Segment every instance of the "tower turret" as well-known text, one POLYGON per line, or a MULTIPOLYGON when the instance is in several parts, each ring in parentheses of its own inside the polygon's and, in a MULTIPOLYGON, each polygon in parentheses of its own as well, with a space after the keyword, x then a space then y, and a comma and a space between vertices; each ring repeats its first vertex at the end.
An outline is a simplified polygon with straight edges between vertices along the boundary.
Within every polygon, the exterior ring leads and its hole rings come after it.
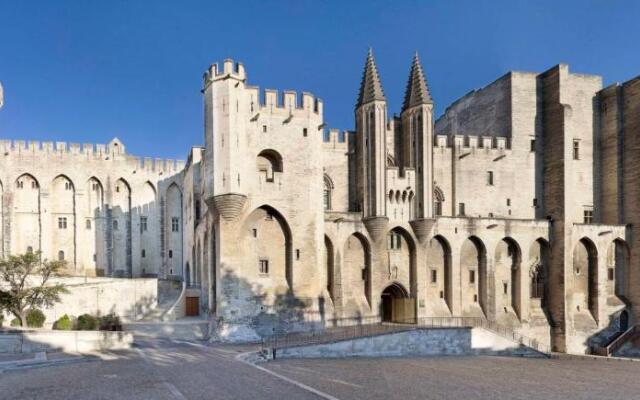
POLYGON ((387 104, 371 49, 370 49, 367 56, 355 112, 356 126, 356 161, 357 203, 360 207, 363 214, 365 224, 371 235, 377 242, 385 233, 388 220, 385 215, 386 209, 386 178, 386 126, 387 104))
POLYGON ((401 139, 401 168, 414 168, 416 175, 416 198, 414 214, 416 219, 433 217, 433 206, 432 202, 433 192, 433 103, 417 52, 413 59, 405 94, 401 115, 402 132, 401 139))
POLYGON ((246 77, 243 65, 226 59, 220 71, 218 64, 212 64, 204 75, 205 132, 205 200, 209 207, 214 207, 223 218, 231 220, 238 216, 246 201, 247 196, 243 181, 245 161, 245 155, 242 150, 246 148, 246 127, 247 119, 246 102, 244 98, 246 77))

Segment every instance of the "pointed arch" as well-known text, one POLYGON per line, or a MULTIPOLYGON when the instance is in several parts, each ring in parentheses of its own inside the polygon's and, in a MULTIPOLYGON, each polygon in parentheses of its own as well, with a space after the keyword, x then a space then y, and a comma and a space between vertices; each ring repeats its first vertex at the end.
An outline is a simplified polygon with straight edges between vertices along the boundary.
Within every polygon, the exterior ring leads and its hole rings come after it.
POLYGON ((389 263, 389 271, 391 279, 398 279, 399 276, 405 277, 409 289, 410 297, 417 298, 417 279, 416 256, 416 243, 413 237, 407 230, 399 226, 397 226, 389 230, 388 235, 389 263), (393 267, 398 267, 398 277, 394 274, 393 267))
POLYGON ((334 264, 335 258, 334 247, 332 241, 325 233, 324 238, 324 255, 326 278, 326 288, 330 298, 333 302, 335 299, 335 268, 334 264))
POLYGON ((478 305, 482 313, 486 316, 490 313, 488 301, 487 252, 486 248, 481 239, 476 236, 470 236, 465 241, 462 246, 460 254, 461 272, 469 275, 466 278, 463 274, 460 281, 467 282, 472 288, 472 290, 465 291, 467 297, 464 301, 464 305, 469 312, 472 309, 474 304, 478 305))
POLYGON ((434 193, 433 197, 434 201, 434 214, 435 216, 439 216, 443 215, 443 204, 445 200, 444 193, 440 187, 436 186, 434 188, 434 193))
POLYGON ((247 262, 256 265, 257 273, 270 278, 272 287, 278 287, 282 281, 289 290, 293 290, 293 270, 292 266, 293 240, 292 232, 286 218, 275 208, 267 204, 263 204, 252 211, 247 217, 242 228, 246 232, 247 246, 254 251, 247 251, 247 262))
POLYGON ((545 308, 548 295, 548 281, 549 273, 548 268, 550 248, 548 241, 543 238, 539 238, 533 242, 529 250, 529 274, 530 282, 529 297, 532 299, 539 299, 541 307, 545 308))
POLYGON ((496 247, 494 259, 495 269, 494 274, 496 278, 496 290, 500 293, 496 295, 496 307, 499 309, 506 309, 511 308, 517 317, 521 319, 522 305, 522 295, 520 280, 521 274, 522 252, 519 245, 516 240, 508 236, 499 241, 496 247))
POLYGON ((325 210, 332 210, 332 195, 334 188, 334 184, 331 178, 328 174, 324 173, 323 177, 324 185, 323 197, 324 207, 325 210))
POLYGON ((452 309, 453 296, 452 271, 452 257, 451 246, 445 237, 441 235, 436 235, 430 240, 429 244, 427 260, 428 264, 426 268, 430 269, 428 277, 428 281, 431 288, 427 288, 427 295, 431 297, 432 301, 436 301, 436 299, 443 299, 450 312, 452 309))
MULTIPOLYGON (((360 232, 354 232, 346 240, 342 248, 342 258, 341 281, 342 287, 346 287, 351 288, 351 299, 346 300, 357 304, 362 295, 367 306, 371 308, 372 295, 371 291, 372 287, 371 264, 371 247, 367 238, 360 232)), ((353 310, 352 311, 360 312, 363 310, 353 310)))
POLYGON ((42 250, 41 235, 41 223, 40 184, 34 176, 28 173, 23 173, 15 179, 13 190, 13 216, 11 238, 11 254, 22 254, 30 248, 34 251, 42 250))
POLYGON ((132 257, 131 228, 132 224, 131 217, 132 195, 131 185, 122 177, 113 182, 111 189, 110 221, 108 221, 110 232, 107 239, 111 244, 107 243, 107 247, 113 248, 108 265, 108 271, 110 275, 121 276, 132 276, 132 257))
POLYGON ((611 242, 607 251, 607 267, 609 276, 609 280, 614 279, 614 294, 627 303, 629 303, 628 297, 629 295, 629 270, 630 266, 629 262, 630 258, 630 251, 626 241, 620 238, 616 238, 611 242))
POLYGON ((574 288, 577 294, 582 294, 582 298, 575 298, 575 309, 578 313, 583 309, 588 309, 597 324, 599 320, 598 287, 598 252, 595 244, 589 237, 583 237, 575 244, 573 252, 573 274, 574 288))
POLYGON ((50 259, 56 259, 56 255, 63 255, 62 259, 67 261, 69 267, 75 271, 76 267, 76 219, 75 186, 67 175, 59 174, 52 180, 50 188, 49 207, 51 226, 55 232, 48 238, 50 253, 46 256, 50 259))
MULTIPOLYGON (((181 189, 176 182, 172 182, 167 188, 164 196, 165 202, 165 227, 164 225, 166 252, 165 257, 167 269, 165 272, 171 275, 180 276, 183 272, 181 266, 182 266, 183 220, 182 211, 183 197, 181 189)), ((192 276, 196 269, 197 265, 192 265, 192 276)))

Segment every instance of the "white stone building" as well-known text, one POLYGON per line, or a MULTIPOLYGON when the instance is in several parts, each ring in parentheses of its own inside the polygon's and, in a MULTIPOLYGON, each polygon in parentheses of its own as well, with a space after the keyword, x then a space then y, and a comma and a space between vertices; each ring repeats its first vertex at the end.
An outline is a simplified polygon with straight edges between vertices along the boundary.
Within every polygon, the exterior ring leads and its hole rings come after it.
POLYGON ((73 274, 132 277, 147 276, 184 281, 181 308, 187 314, 200 313, 215 320, 219 336, 234 339, 254 338, 280 330, 381 320, 411 322, 418 318, 470 316, 495 321, 563 351, 584 352, 591 346, 605 343, 610 333, 626 327, 640 298, 640 278, 634 270, 637 249, 629 223, 640 217, 634 198, 636 155, 628 145, 639 128, 640 88, 637 80, 603 90, 600 76, 574 74, 563 64, 541 74, 512 72, 454 102, 436 122, 433 103, 417 54, 412 63, 400 116, 390 116, 372 53, 368 53, 356 106, 354 131, 325 130, 322 101, 310 94, 260 89, 249 85, 244 65, 227 60, 211 66, 204 75, 204 147, 192 147, 186 163, 131 157, 117 138, 105 146, 0 141, 1 256, 40 249, 47 258, 66 259, 73 274))

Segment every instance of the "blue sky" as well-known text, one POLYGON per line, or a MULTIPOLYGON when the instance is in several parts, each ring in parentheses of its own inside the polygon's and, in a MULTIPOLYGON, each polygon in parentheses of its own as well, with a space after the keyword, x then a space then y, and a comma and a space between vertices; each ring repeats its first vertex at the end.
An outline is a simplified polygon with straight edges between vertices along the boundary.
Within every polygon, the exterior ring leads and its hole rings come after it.
POLYGON ((542 71, 558 63, 569 63, 572 71, 603 75, 605 84, 629 79, 640 74, 639 22, 640 1, 583 0, 579 1, 297 1, 286 2, 268 1, 46 1, 0 0, 0 79, 5 89, 5 106, 0 112, 0 138, 105 143, 116 135, 123 140, 129 152, 141 156, 185 159, 191 146, 203 144, 201 76, 209 64, 229 57, 244 62, 251 83, 266 88, 305 90, 320 96, 325 102, 325 120, 330 128, 352 129, 353 109, 367 49, 372 45, 391 112, 399 111, 413 51, 419 52, 439 115, 449 103, 473 89, 486 85, 509 70, 542 71))

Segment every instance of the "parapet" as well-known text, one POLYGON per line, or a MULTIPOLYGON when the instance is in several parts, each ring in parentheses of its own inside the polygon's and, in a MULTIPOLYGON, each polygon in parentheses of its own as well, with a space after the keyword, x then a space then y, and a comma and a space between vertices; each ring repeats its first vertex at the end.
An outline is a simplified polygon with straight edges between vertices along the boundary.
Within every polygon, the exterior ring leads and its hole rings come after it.
POLYGON ((324 132, 323 137, 323 147, 326 149, 335 149, 347 151, 349 144, 349 131, 341 131, 338 129, 330 129, 324 132))
POLYGON ((125 162, 132 161, 139 165, 142 169, 159 172, 180 172, 184 167, 184 161, 145 158, 142 162, 140 158, 126 154, 124 145, 119 140, 115 139, 108 144, 87 144, 60 142, 48 142, 16 140, 0 140, 0 156, 11 156, 22 157, 26 156, 39 157, 81 157, 92 160, 99 161, 125 162))
POLYGON ((454 147, 459 149, 463 148, 476 149, 486 149, 487 151, 494 150, 502 151, 511 149, 511 143, 509 138, 484 135, 455 135, 451 136, 447 135, 435 135, 434 147, 439 148, 450 148, 454 147))
POLYGON ((280 93, 274 89, 265 89, 261 92, 258 86, 247 86, 246 89, 250 99, 251 112, 258 112, 262 111, 270 113, 282 113, 287 116, 302 112, 306 114, 313 113, 322 116, 323 110, 323 104, 322 100, 307 92, 303 92, 299 94, 295 91, 289 90, 285 90, 280 93))
POLYGON ((246 73, 243 64, 239 62, 234 63, 232 59, 227 59, 222 64, 222 69, 218 63, 212 63, 203 76, 203 82, 205 88, 209 83, 218 80, 233 78, 243 81, 246 80, 246 73))
MULTIPOLYGON (((269 89, 260 90, 257 86, 245 85, 244 88, 247 92, 250 98, 250 112, 255 113, 262 111, 273 113, 281 113, 287 117, 290 115, 294 115, 300 111, 322 115, 323 111, 323 104, 322 100, 307 92, 298 93, 290 90, 284 90, 280 95, 277 90, 269 89)), ((247 83, 247 75, 244 67, 242 63, 227 59, 222 64, 222 69, 218 63, 212 63, 203 76, 203 86, 205 89, 213 82, 221 80, 233 79, 247 83)))

